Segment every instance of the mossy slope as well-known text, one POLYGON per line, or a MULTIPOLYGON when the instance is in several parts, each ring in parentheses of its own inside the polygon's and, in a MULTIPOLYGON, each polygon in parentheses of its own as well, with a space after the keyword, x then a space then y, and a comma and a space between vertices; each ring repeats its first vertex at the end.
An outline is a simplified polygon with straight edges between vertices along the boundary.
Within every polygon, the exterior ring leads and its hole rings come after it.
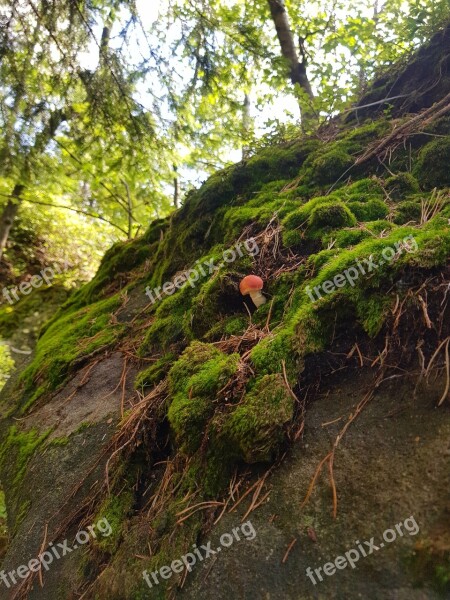
MULTIPOLYGON (((72 297, 44 330, 33 362, 22 375, 23 396, 17 410, 29 410, 37 398, 43 403, 80 365, 111 349, 127 352, 142 370, 135 383, 142 398, 167 378, 168 395, 155 425, 162 447, 145 447, 147 436, 142 432, 142 447, 133 459, 139 481, 121 505, 103 505, 118 521, 140 511, 141 490, 154 485, 150 465, 162 457, 175 466, 171 480, 178 483, 163 516, 177 531, 174 545, 171 527, 161 525, 162 515, 149 523, 151 531, 160 531, 153 559, 133 561, 133 572, 174 558, 201 530, 202 522, 198 514, 186 530, 176 529, 177 515, 192 493, 198 503, 217 499, 226 488, 233 471, 239 466, 273 462, 289 441, 289 430, 300 413, 294 392, 308 357, 331 347, 339 323, 360 329, 367 339, 383 340, 383 328, 395 304, 406 299, 409 281, 445 271, 450 255, 450 210, 448 168, 450 137, 447 117, 428 125, 406 151, 406 144, 393 147, 389 169, 377 159, 356 163, 368 146, 379 143, 398 123, 384 117, 355 125, 338 122, 328 136, 311 136, 258 152, 250 158, 215 175, 188 196, 182 208, 165 221, 155 223, 141 239, 116 246, 107 253, 95 279, 72 297), (268 303, 256 310, 239 295, 239 280, 250 271, 263 276, 268 303), (258 251, 237 253, 235 246, 250 237, 258 251), (185 284, 160 288, 188 272, 185 284), (128 301, 137 308, 117 316, 128 301), (156 289, 155 302, 146 300, 146 292, 156 289), (211 272, 201 265, 215 265, 211 272)), ((143 598, 142 584, 129 588, 119 579, 126 560, 119 535, 106 551, 116 571, 109 585, 103 579, 98 590, 112 598, 143 598)))

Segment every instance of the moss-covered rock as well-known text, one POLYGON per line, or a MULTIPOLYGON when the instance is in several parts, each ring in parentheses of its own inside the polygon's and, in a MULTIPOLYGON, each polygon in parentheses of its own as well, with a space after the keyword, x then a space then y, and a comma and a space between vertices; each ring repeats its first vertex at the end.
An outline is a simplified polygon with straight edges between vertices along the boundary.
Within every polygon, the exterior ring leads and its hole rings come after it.
POLYGON ((438 139, 429 143, 422 148, 419 154, 418 160, 415 166, 414 171, 415 176, 419 179, 424 189, 430 190, 436 187, 441 188, 450 186, 450 172, 448 167, 450 154, 450 136, 443 139, 438 139))
POLYGON ((394 218, 394 222, 399 225, 401 225, 413 222, 420 222, 422 210, 420 202, 412 200, 407 200, 398 204, 395 210, 394 218))
POLYGON ((244 398, 242 402, 228 417, 223 428, 223 434, 229 438, 231 444, 236 445, 246 463, 266 462, 272 460, 279 449, 284 437, 284 428, 292 419, 294 407, 294 400, 284 381, 282 375, 267 375, 261 378, 244 398))
POLYGON ((381 200, 377 198, 372 198, 365 202, 353 201, 347 203, 348 208, 355 216, 359 222, 366 222, 384 219, 389 213, 389 207, 381 200))
MULTIPOLYGON (((116 322, 112 318, 114 311, 118 309, 122 303, 120 296, 115 296, 98 302, 62 317, 46 329, 39 342, 34 360, 21 375, 21 380, 24 384, 26 392, 37 391, 53 390, 64 382, 71 366, 74 361, 113 344, 124 331, 125 326, 116 322)), ((34 393, 32 397, 34 402, 38 396, 34 393)), ((30 398, 26 405, 30 406, 30 398)))
POLYGON ((224 386, 237 369, 239 358, 238 354, 227 355, 221 352, 212 345, 198 342, 193 342, 184 352, 169 372, 169 385, 172 399, 168 411, 168 419, 178 445, 182 451, 189 454, 193 453, 199 448, 209 420, 213 415, 215 408, 213 401, 217 392, 224 386))
POLYGON ((385 182, 385 189, 390 199, 396 202, 403 200, 412 194, 414 194, 420 191, 419 183, 415 177, 410 172, 405 172, 389 177, 385 182))
POLYGON ((353 164, 354 161, 348 152, 344 148, 336 147, 336 148, 320 153, 311 163, 311 177, 313 181, 319 185, 333 184, 337 182, 353 164))

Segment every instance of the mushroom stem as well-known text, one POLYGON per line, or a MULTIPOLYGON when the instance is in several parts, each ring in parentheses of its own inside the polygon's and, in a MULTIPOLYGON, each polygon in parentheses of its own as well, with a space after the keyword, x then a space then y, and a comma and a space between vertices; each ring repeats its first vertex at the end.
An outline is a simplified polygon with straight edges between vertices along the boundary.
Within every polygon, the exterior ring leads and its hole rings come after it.
POLYGON ((254 291, 251 291, 250 294, 251 297, 253 302, 257 308, 266 303, 266 299, 264 295, 258 290, 254 291))

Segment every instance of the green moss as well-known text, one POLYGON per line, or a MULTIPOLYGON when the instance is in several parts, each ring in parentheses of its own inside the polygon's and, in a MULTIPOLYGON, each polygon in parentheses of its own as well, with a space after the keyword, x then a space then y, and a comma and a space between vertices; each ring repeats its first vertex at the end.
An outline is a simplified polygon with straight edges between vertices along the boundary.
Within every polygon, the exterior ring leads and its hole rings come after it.
POLYGON ((148 367, 137 375, 135 381, 135 389, 141 389, 153 386, 159 383, 167 374, 176 359, 176 355, 172 353, 168 353, 159 358, 148 367))
MULTIPOLYGON (((313 254, 308 257, 308 262, 307 264, 310 270, 310 276, 313 276, 315 274, 326 264, 339 253, 339 246, 336 244, 337 247, 333 246, 333 248, 323 250, 317 253, 313 254)), ((343 230, 349 233, 353 232, 353 230, 343 230)))
POLYGON ((395 225, 389 221, 383 220, 375 220, 377 221, 370 222, 365 224, 365 228, 376 236, 387 233, 394 229, 395 225))
POLYGON ((168 419, 175 436, 178 445, 183 452, 190 454, 197 450, 201 442, 208 421, 213 414, 215 408, 213 401, 216 394, 227 382, 237 369, 239 360, 239 354, 227 355, 221 352, 212 345, 198 342, 193 342, 184 352, 169 372, 169 387, 172 399, 168 412, 168 419))
POLYGON ((375 197, 364 202, 354 201, 347 202, 348 209, 349 208, 359 222, 368 222, 383 219, 389 214, 389 209, 385 202, 375 197))
POLYGON ((100 508, 95 520, 95 523, 105 518, 111 528, 111 534, 107 536, 98 535, 95 540, 95 545, 103 551, 112 554, 116 551, 122 538, 125 524, 133 506, 134 498, 132 491, 132 483, 130 480, 129 486, 118 495, 112 495, 108 496, 100 508))
POLYGON ((308 235, 315 238, 319 237, 325 232, 334 229, 339 229, 345 227, 351 227, 357 224, 355 217, 349 209, 341 202, 332 199, 328 203, 324 203, 314 208, 311 212, 308 222, 308 235))
POLYGON ((410 195, 419 192, 420 190, 419 184, 416 178, 409 172, 403 172, 388 178, 385 182, 385 189, 391 200, 397 202, 404 199, 410 195))
POLYGON ((293 418, 294 402, 281 374, 263 376, 248 394, 247 393, 242 402, 228 417, 223 426, 223 435, 227 437, 232 445, 238 448, 243 460, 248 463, 265 462, 272 460, 279 449, 284 437, 284 429, 286 425, 293 418))
POLYGON ((152 263, 161 237, 167 229, 169 220, 156 220, 150 226, 144 236, 134 239, 114 244, 105 254, 94 279, 85 285, 73 294, 57 314, 56 318, 92 303, 107 296, 114 281, 120 278, 119 285, 121 289, 130 278, 130 273, 147 263, 152 263))
POLYGON ((239 290, 239 282, 245 273, 251 270, 252 263, 251 259, 248 255, 233 264, 233 271, 225 267, 203 285, 201 287, 198 294, 193 300, 191 314, 191 325, 193 333, 197 338, 201 338, 205 333, 218 324, 225 315, 243 308, 242 301, 242 297, 239 290))
POLYGON ((15 362, 12 357, 8 346, 0 342, 0 391, 1 391, 9 377, 15 365, 15 362))
POLYGON ((420 202, 412 200, 406 200, 408 201, 401 202, 396 208, 394 216, 394 222, 399 225, 402 225, 411 222, 420 222, 422 211, 420 202))
POLYGON ((139 349, 139 356, 145 356, 150 353, 163 351, 167 353, 170 351, 172 345, 178 343, 184 343, 190 339, 192 335, 190 330, 189 315, 193 297, 195 293, 194 288, 187 283, 171 296, 166 297, 162 299, 156 311, 154 320, 147 330, 144 340, 139 349))
POLYGON ((341 188, 339 191, 343 199, 355 201, 364 201, 375 197, 381 199, 384 197, 383 189, 380 181, 376 178, 366 178, 359 180, 346 187, 341 188))
POLYGON ((382 136, 390 130, 391 125, 388 119, 382 118, 375 120, 369 119, 364 123, 359 125, 353 129, 343 131, 339 137, 349 142, 358 142, 360 145, 365 146, 370 142, 375 140, 382 136))
POLYGON ((218 340, 225 336, 242 335, 249 325, 249 320, 247 315, 231 315, 231 316, 220 319, 207 333, 203 338, 208 341, 218 340))
POLYGON ((27 465, 29 461, 33 456, 38 448, 50 434, 50 430, 40 435, 36 430, 23 431, 19 430, 17 426, 14 425, 9 428, 7 436, 0 449, 0 467, 3 472, 5 468, 6 461, 14 463, 14 476, 13 481, 14 487, 18 486, 24 477, 27 465))
POLYGON ((438 139, 427 144, 421 150, 413 172, 422 185, 424 189, 430 190, 436 187, 441 188, 450 186, 450 172, 448 168, 450 152, 450 136, 442 139, 438 139))
POLYGON ((275 332, 272 336, 268 336, 256 345, 251 352, 251 359, 257 371, 258 375, 274 374, 282 372, 284 363, 286 367, 289 378, 291 382, 295 381, 296 376, 298 372, 293 343, 294 333, 292 327, 288 327, 275 332))
MULTIPOLYGON (((78 358, 88 355, 101 348, 113 344, 124 330, 124 325, 118 324, 111 319, 113 313, 121 304, 121 299, 118 295, 109 299, 98 302, 75 313, 64 316, 50 326, 39 341, 37 346, 34 360, 22 374, 21 379, 25 384, 27 391, 31 391, 38 385, 44 390, 51 390, 63 383, 68 374, 71 364, 78 358)), ((37 399, 35 391, 32 398, 37 399)))
POLYGON ((336 183, 353 164, 354 160, 351 156, 345 149, 336 146, 336 147, 325 151, 315 157, 311 164, 311 176, 313 181, 319 185, 331 184, 336 183))
POLYGON ((283 242, 285 246, 290 246, 299 243, 305 236, 311 238, 316 239, 323 235, 329 230, 344 227, 350 227, 356 224, 356 220, 354 216, 346 206, 340 200, 333 196, 326 196, 313 198, 302 206, 291 213, 283 220, 283 242), (303 233, 298 231, 300 228, 303 233))
POLYGON ((325 250, 317 254, 311 256, 310 259, 315 266, 323 264, 320 257, 318 263, 316 258, 320 255, 325 257, 325 252, 330 252, 329 256, 333 256, 337 254, 337 249, 347 248, 356 245, 366 238, 371 237, 371 233, 366 229, 360 227, 356 228, 344 228, 340 230, 333 231, 322 237, 322 244, 325 246, 333 242, 334 242, 333 246, 331 250, 325 250))

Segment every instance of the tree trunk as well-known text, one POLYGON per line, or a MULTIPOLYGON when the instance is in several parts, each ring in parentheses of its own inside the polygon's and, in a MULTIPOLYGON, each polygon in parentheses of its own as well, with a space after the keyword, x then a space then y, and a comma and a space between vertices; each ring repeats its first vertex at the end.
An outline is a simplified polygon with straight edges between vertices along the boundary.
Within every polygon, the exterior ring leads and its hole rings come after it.
POLYGON ((177 173, 178 173, 178 169, 176 165, 173 165, 175 176, 173 180, 174 190, 173 198, 173 202, 175 209, 178 209, 179 205, 179 181, 177 173))
MULTIPOLYGON (((291 31, 288 17, 286 9, 282 0, 268 0, 272 18, 274 22, 283 57, 288 61, 290 68, 290 77, 293 84, 298 84, 306 93, 311 101, 314 97, 311 86, 306 71, 306 62, 304 59, 300 62, 292 31, 291 31)), ((311 115, 311 109, 304 106, 304 103, 300 102, 300 109, 303 119, 311 115)))
POLYGON ((250 110, 251 106, 251 102, 250 97, 247 92, 244 99, 243 108, 242 125, 244 142, 242 148, 242 159, 244 160, 248 158, 250 149, 247 143, 246 144, 250 130, 251 124, 251 114, 250 110))
POLYGON ((3 253, 7 243, 10 231, 19 208, 21 201, 21 196, 25 187, 20 184, 16 184, 0 218, 0 260, 2 259, 3 253))

